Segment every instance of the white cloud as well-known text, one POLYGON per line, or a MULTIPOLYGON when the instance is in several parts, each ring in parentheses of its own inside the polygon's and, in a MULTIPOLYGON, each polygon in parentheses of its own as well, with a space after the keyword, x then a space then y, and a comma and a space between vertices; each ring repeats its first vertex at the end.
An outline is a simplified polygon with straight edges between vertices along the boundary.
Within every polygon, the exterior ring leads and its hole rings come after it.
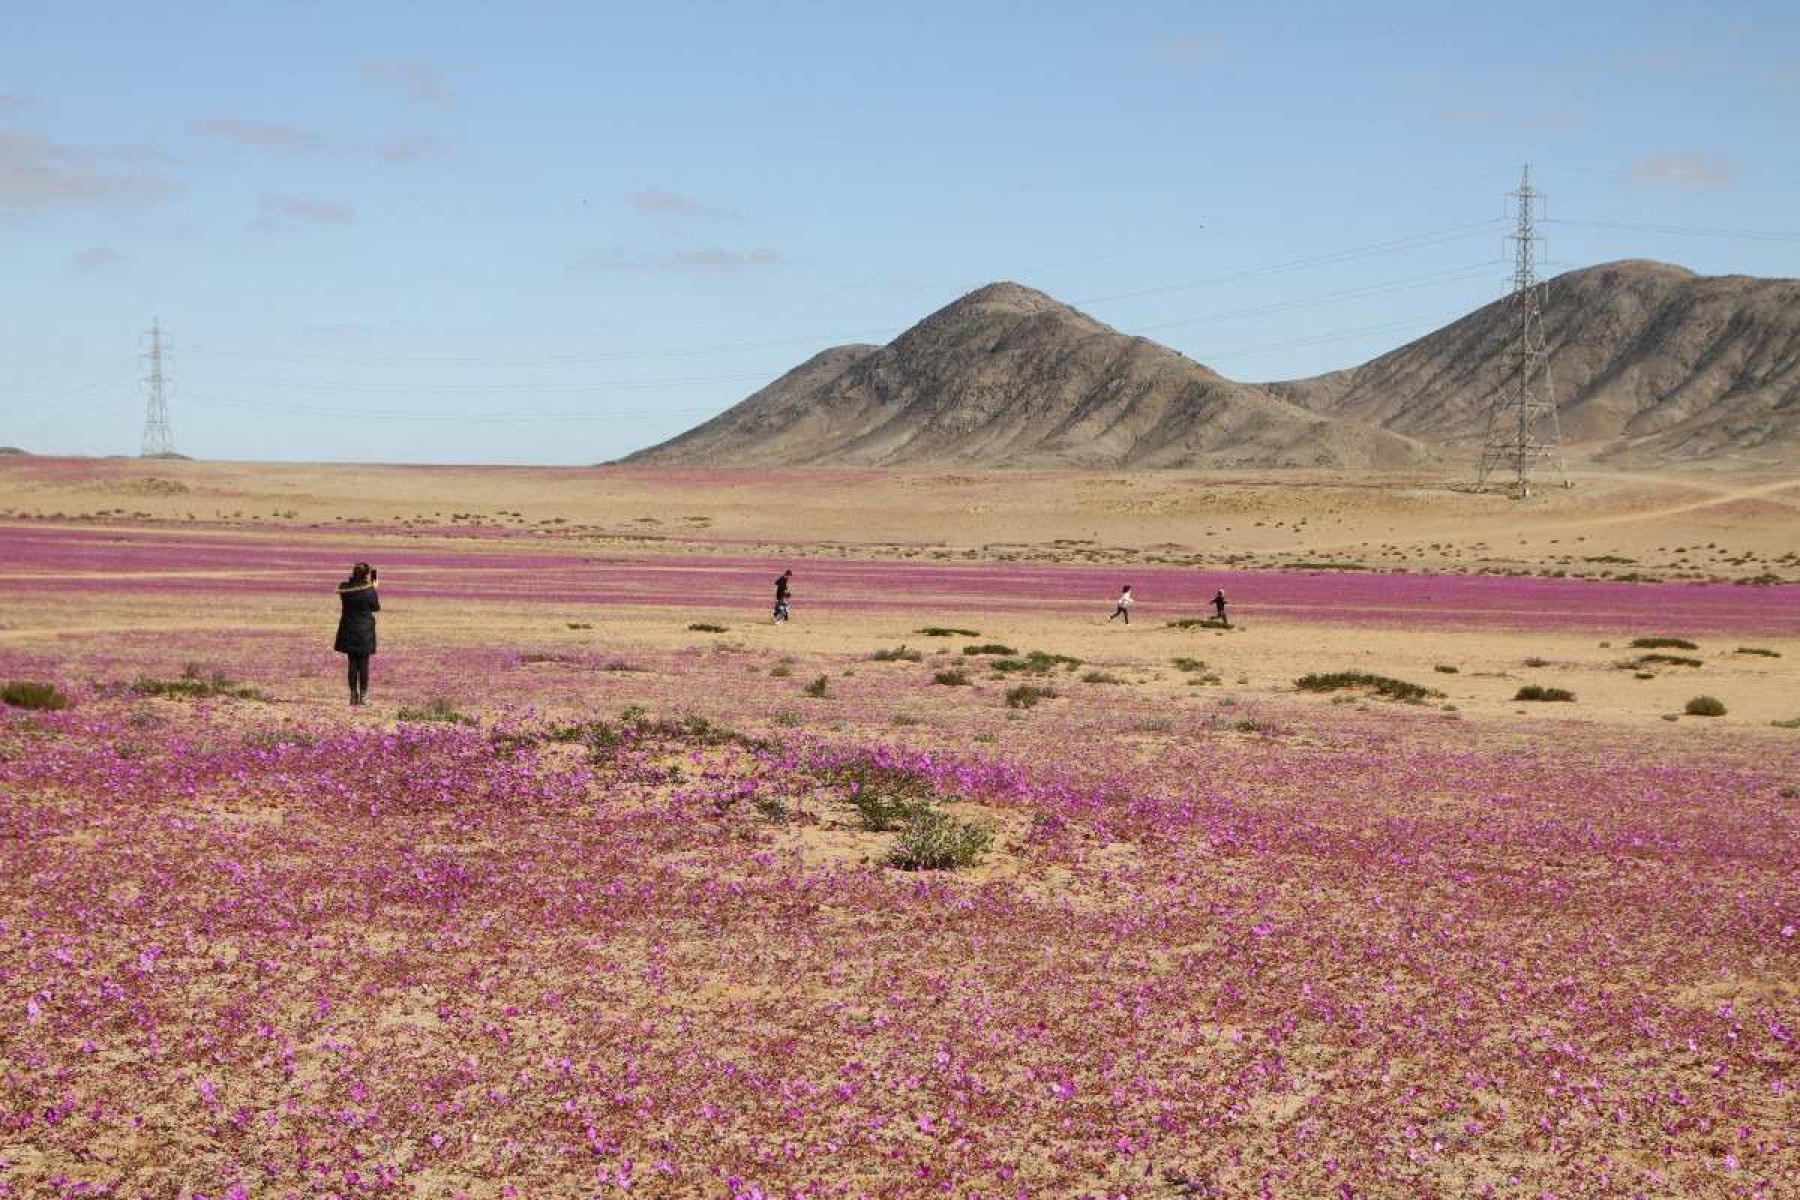
POLYGON ((626 194, 626 203, 639 213, 685 217, 736 218, 739 214, 733 210, 708 204, 662 189, 650 189, 626 194))
POLYGON ((1668 152, 1646 155, 1633 163, 1629 172, 1632 179, 1641 183, 1676 187, 1688 190, 1706 190, 1731 185, 1735 176, 1731 167, 1722 157, 1706 152, 1668 152))
POLYGON ((323 138, 310 132, 288 124, 249 122, 233 118, 213 118, 193 122, 192 127, 196 132, 242 145, 278 153, 301 155, 320 154, 328 148, 323 138))
POLYGON ((354 224, 357 218, 353 208, 334 201, 284 195, 266 195, 260 198, 258 206, 259 216, 251 227, 266 232, 305 227, 342 227, 354 224))
POLYGON ((159 202, 180 189, 175 181, 148 168, 144 160, 154 157, 146 152, 127 150, 101 150, 57 144, 28 129, 0 129, 0 213, 20 214, 104 202, 159 202))
POLYGON ((100 245, 84 249, 71 256, 75 265, 85 270, 98 270, 117 265, 125 261, 125 256, 111 246, 100 245))
POLYGON ((664 254, 630 253, 617 249, 589 252, 580 256, 573 265, 576 269, 629 273, 672 272, 728 272, 781 265, 786 261, 785 257, 771 248, 759 247, 746 251, 711 248, 672 252, 664 254))
POLYGON ((421 103, 444 106, 455 103, 454 93, 433 65, 421 60, 372 60, 362 64, 362 76, 367 83, 402 95, 421 103))
POLYGON ((377 150, 381 161, 389 165, 405 165, 441 155, 449 150, 449 141, 430 135, 394 135, 383 140, 377 150))

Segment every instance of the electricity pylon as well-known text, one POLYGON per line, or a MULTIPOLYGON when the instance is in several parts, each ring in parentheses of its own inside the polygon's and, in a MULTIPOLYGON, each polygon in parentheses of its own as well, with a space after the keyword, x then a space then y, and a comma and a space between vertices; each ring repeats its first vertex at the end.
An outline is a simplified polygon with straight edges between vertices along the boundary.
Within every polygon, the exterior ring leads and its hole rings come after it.
POLYGON ((1510 194, 1516 205, 1516 231, 1510 235, 1515 257, 1513 288, 1508 300, 1512 337, 1500 385, 1490 408, 1479 469, 1478 486, 1485 489, 1496 472, 1509 477, 1505 486, 1518 498, 1528 497, 1536 468, 1545 462, 1555 470, 1564 486, 1568 483, 1560 445, 1560 428, 1550 372, 1542 317, 1547 288, 1536 277, 1537 237, 1533 223, 1543 196, 1531 186, 1528 165, 1524 166, 1518 191, 1510 194))
POLYGON ((158 319, 147 333, 150 341, 146 357, 148 373, 142 381, 147 392, 147 404, 142 446, 142 457, 166 456, 175 453, 165 390, 163 333, 158 319))

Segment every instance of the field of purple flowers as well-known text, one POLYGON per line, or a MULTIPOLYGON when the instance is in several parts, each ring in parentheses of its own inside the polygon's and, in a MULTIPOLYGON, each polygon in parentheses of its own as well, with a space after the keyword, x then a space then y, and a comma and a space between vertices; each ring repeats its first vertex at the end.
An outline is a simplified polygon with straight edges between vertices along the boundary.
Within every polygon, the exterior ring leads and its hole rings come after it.
MULTIPOLYGON (((944 656, 889 661, 712 641, 604 650, 462 639, 377 657, 376 707, 343 709, 325 637, 246 621, 195 632, 95 628, 0 644, 0 678, 55 681, 68 708, 0 707, 0 1196, 204 1198, 682 1196, 747 1198, 900 1197, 1783 1197, 1800 1191, 1800 744, 1789 730, 1679 723, 1655 731, 1533 719, 1500 727, 1433 708, 1192 689, 1159 704, 1062 698, 1009 709, 996 682, 943 686, 944 656), (871 827, 882 805, 987 831, 986 854, 959 869, 907 870, 891 857, 902 832, 871 827), (220 696, 165 694, 189 662, 243 676, 220 696)), ((0 595, 180 611, 194 597, 247 613, 342 570, 343 547, 161 538, 13 529, 0 595)), ((1793 631, 1792 589, 1367 576, 1329 621, 1452 602, 1459 619, 1607 627, 1793 631)), ((764 587, 760 565, 726 560, 591 563, 550 551, 435 547, 392 556, 398 607, 517 599, 700 605, 764 587)), ((832 603, 907 610, 949 592, 996 609, 1072 604, 1071 569, 818 563, 800 573, 832 603)), ((1052 664, 1042 683, 1097 698, 1127 693, 1052 664)), ((1272 575, 1254 585, 1306 606, 1310 576, 1272 575)))

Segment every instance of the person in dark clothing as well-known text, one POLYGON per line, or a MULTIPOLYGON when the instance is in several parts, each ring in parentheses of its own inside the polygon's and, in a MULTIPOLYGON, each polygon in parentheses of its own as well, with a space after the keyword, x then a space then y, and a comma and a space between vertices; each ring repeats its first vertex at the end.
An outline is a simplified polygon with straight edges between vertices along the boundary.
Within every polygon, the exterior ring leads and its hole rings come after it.
POLYGON ((369 681, 369 659, 376 651, 376 627, 375 614, 380 608, 377 586, 377 570, 364 561, 354 564, 350 577, 336 586, 341 605, 341 614, 333 649, 347 656, 350 703, 354 706, 365 704, 369 681))
POLYGON ((1224 627, 1229 627, 1229 622, 1226 611, 1227 605, 1226 597, 1221 589, 1216 591, 1214 598, 1211 602, 1216 611, 1216 618, 1224 627))
POLYGON ((790 569, 785 571, 775 580, 775 596, 773 614, 773 621, 785 623, 789 618, 789 603, 790 581, 792 573, 790 569))

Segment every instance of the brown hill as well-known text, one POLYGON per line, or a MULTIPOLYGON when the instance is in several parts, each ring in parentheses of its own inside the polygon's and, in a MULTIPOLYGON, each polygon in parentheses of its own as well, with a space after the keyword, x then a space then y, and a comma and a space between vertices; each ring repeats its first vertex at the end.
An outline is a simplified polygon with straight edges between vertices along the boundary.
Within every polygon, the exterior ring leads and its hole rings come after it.
MULTIPOLYGON (((1572 454, 1623 463, 1727 462, 1746 465, 1791 462, 1800 457, 1800 281, 1737 276, 1701 277, 1674 265, 1627 260, 1569 272, 1549 281, 1543 317, 1564 440, 1572 454)), ((1487 405, 1507 373, 1512 321, 1502 300, 1362 366, 1302 381, 1264 385, 1268 390, 1318 412, 1367 422, 1438 445, 1454 456, 1483 434, 1487 405)))
MULTIPOLYGON (((997 282, 964 296, 884 346, 842 346, 821 353, 715 419, 625 461, 664 464, 956 465, 973 467, 1300 466, 1397 468, 1469 458, 1485 427, 1487 407, 1507 376, 1513 320, 1503 300, 1359 367, 1300 381, 1256 385, 1233 382, 1157 343, 1125 335, 1029 287, 997 282)), ((1800 281, 1697 275, 1665 264, 1628 260, 1570 272, 1549 281, 1544 315, 1553 381, 1569 455, 1625 463, 1781 464, 1800 458, 1800 281)))
POLYGON ((1428 460, 1431 452, 1414 440, 1358 420, 1308 411, 1255 386, 1233 382, 1157 343, 1123 334, 1041 293, 1012 283, 996 283, 970 293, 916 325, 886 346, 843 346, 821 353, 712 421, 625 460, 642 464, 739 464, 921 465, 1014 467, 1227 466, 1409 467, 1428 460))

